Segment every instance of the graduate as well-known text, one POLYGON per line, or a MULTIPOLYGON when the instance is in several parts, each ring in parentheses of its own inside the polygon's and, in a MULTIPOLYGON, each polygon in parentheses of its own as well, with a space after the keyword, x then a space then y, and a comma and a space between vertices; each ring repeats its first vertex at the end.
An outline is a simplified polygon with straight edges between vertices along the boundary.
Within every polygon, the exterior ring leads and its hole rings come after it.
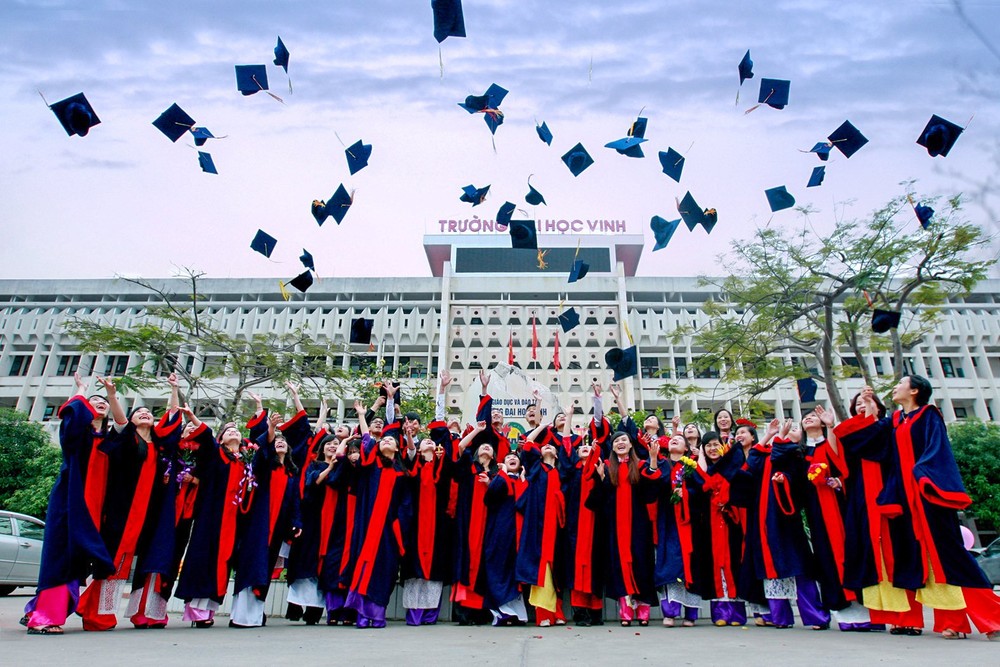
POLYGON ((660 440, 662 437, 661 449, 665 449, 666 443, 666 430, 664 424, 656 414, 651 414, 645 418, 641 431, 633 420, 630 411, 626 408, 620 385, 616 383, 612 383, 609 388, 616 402, 622 420, 617 429, 629 433, 636 444, 635 450, 638 457, 645 462, 649 457, 648 449, 651 442, 660 440))
POLYGON ((729 410, 723 408, 715 412, 713 420, 714 432, 718 434, 720 443, 727 447, 731 447, 735 445, 734 433, 733 429, 737 425, 732 414, 729 410))
MULTIPOLYGON (((934 630, 947 639, 964 639, 973 625, 990 640, 1000 640, 1000 601, 972 555, 964 548, 956 512, 971 505, 956 465, 943 419, 937 408, 929 403, 932 392, 931 384, 923 376, 911 375, 902 378, 893 389, 892 400, 900 407, 891 417, 877 418, 878 409, 869 386, 862 391, 863 412, 839 425, 834 431, 845 447, 870 460, 889 460, 889 470, 876 502, 882 514, 905 520, 905 529, 891 533, 892 583, 895 588, 915 591, 916 601, 934 608, 934 630)), ((898 606, 905 606, 900 589, 898 606)), ((883 588, 879 592, 891 594, 883 588)))
MULTIPOLYGON (((37 593, 27 605, 24 620, 29 634, 50 635, 62 634, 67 615, 74 611, 78 600, 80 584, 90 575, 99 580, 112 574, 115 568, 86 500, 85 491, 89 457, 103 438, 111 403, 99 394, 85 399, 86 386, 79 374, 75 373, 76 394, 60 407, 58 414, 61 419, 59 437, 62 461, 58 476, 49 495, 37 593)), ((97 382, 103 386, 110 396, 115 396, 115 385, 109 380, 98 377, 97 382)))
MULTIPOLYGON (((517 578, 517 561, 518 543, 524 517, 517 510, 517 506, 527 488, 521 459, 516 451, 510 451, 504 458, 499 472, 489 481, 484 497, 486 512, 483 550, 483 572, 479 578, 477 591, 484 599, 484 607, 491 611, 494 626, 524 625, 527 621, 527 611, 517 578)), ((485 482, 489 474, 485 472, 479 474, 479 483, 485 482)))
POLYGON ((472 444, 476 447, 484 443, 488 443, 494 452, 494 456, 497 461, 503 461, 512 446, 504 432, 504 420, 503 411, 492 408, 492 399, 488 393, 488 387, 491 375, 485 370, 480 369, 479 376, 482 392, 475 416, 476 421, 486 421, 489 427, 478 434, 472 444))
MULTIPOLYGON (((641 626, 648 626, 650 606, 656 599, 653 571, 654 561, 652 527, 647 506, 655 500, 655 487, 651 480, 657 475, 649 471, 648 464, 640 462, 636 449, 637 444, 630 432, 618 431, 611 436, 610 456, 607 460, 599 459, 594 466, 596 478, 586 502, 587 507, 601 514, 608 528, 605 546, 608 566, 606 570, 605 595, 617 601, 620 624, 627 627, 636 619, 641 626)), ((590 457, 599 456, 595 451, 590 457)))
POLYGON ((183 557, 190 540, 199 488, 199 479, 196 461, 200 443, 193 436, 196 426, 192 421, 188 420, 185 413, 185 421, 178 447, 176 474, 177 490, 174 509, 175 532, 174 537, 174 551, 169 570, 161 576, 161 590, 164 598, 169 598, 179 573, 183 557))
POLYGON ((356 478, 361 455, 361 437, 351 437, 348 430, 348 438, 341 441, 336 454, 338 461, 323 483, 335 493, 333 517, 324 558, 320 569, 319 586, 324 595, 327 614, 327 625, 355 625, 358 613, 345 606, 351 578, 350 559, 357 503, 356 478))

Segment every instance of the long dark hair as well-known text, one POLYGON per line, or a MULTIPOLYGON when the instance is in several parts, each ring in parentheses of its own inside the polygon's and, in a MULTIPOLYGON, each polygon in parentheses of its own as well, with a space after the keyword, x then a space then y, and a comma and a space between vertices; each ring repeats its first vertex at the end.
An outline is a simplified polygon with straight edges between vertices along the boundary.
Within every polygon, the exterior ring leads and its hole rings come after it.
POLYGON ((722 412, 726 412, 730 418, 730 427, 728 432, 731 434, 735 434, 737 425, 735 422, 735 418, 730 410, 722 408, 716 412, 713 419, 713 425, 716 432, 721 434, 722 432, 718 425, 718 417, 722 412))
POLYGON ((619 431, 614 433, 611 437, 612 448, 610 457, 607 463, 607 472, 611 485, 617 487, 618 485, 618 463, 617 456, 613 449, 613 444, 616 439, 623 435, 628 437, 631 446, 628 455, 628 479, 630 484, 635 484, 639 482, 640 478, 640 473, 639 460, 636 451, 636 443, 632 435, 624 431, 619 431))
MULTIPOLYGON (((877 417, 880 419, 885 417, 886 409, 884 405, 878 397, 879 396, 873 394, 873 398, 876 404, 878 411, 877 417)), ((849 412, 851 416, 855 416, 858 414, 856 406, 857 401, 861 394, 859 391, 852 398, 849 405, 849 412)))

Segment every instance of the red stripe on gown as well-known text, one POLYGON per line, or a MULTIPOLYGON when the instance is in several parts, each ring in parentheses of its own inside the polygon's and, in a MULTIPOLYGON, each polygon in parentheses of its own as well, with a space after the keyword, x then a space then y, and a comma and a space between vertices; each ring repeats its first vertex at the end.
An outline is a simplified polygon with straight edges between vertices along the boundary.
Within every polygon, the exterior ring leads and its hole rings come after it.
POLYGON ((395 470, 385 468, 380 470, 379 486, 376 495, 369 524, 368 524, 351 585, 351 589, 362 595, 366 595, 373 572, 373 566, 388 518, 388 514, 392 498, 393 489, 398 475, 395 470))
POLYGON ((230 459, 224 449, 220 447, 219 454, 228 466, 228 475, 221 518, 219 545, 216 564, 217 586, 217 595, 221 597, 225 595, 228 584, 229 574, 228 563, 233 551, 235 543, 238 507, 235 500, 240 489, 245 467, 241 462, 230 459))
POLYGON ((633 571, 632 548, 632 492, 631 483, 628 476, 628 462, 618 462, 618 483, 616 489, 616 532, 619 563, 626 592, 630 595, 635 595, 639 592, 633 571))
MULTIPOLYGON (((595 517, 594 512, 585 507, 586 500, 594 484, 592 474, 593 464, 590 458, 584 467, 581 478, 578 521, 577 522, 577 537, 574 560, 574 590, 586 593, 592 594, 592 555, 594 535, 595 517)), ((596 446, 593 451, 599 451, 596 446)))
POLYGON ((427 461, 420 459, 419 482, 418 555, 422 572, 429 580, 433 561, 436 532, 437 484, 440 478, 441 465, 440 461, 427 461))
MULTIPOLYGON (((488 485, 481 483, 476 479, 473 483, 472 505, 470 517, 469 536, 469 547, 470 561, 468 578, 469 582, 468 587, 475 590, 481 559, 485 528, 485 520, 486 510, 484 498, 486 489, 488 485)), ((472 475, 477 475, 477 471, 473 465, 472 475)))
POLYGON ((146 443, 146 456, 141 468, 124 530, 114 560, 117 570, 109 579, 128 579, 136 546, 144 524, 157 467, 157 451, 153 443, 146 443))

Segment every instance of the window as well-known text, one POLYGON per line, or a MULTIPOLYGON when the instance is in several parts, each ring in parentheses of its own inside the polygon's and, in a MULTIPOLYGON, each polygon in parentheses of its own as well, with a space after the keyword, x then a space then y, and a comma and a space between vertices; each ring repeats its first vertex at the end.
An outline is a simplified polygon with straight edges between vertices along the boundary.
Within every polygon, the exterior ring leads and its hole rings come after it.
POLYGON ((47 405, 44 410, 43 415, 43 421, 50 421, 53 417, 55 413, 55 405, 47 405))
POLYGON ((29 539, 42 540, 44 535, 44 527, 36 523, 20 519, 15 519, 18 529, 20 537, 29 539))
POLYGON ((641 368, 641 377, 646 378, 655 378, 659 372, 659 362, 657 358, 640 358, 641 368))
POLYGON ((72 376, 78 369, 81 359, 80 355, 60 355, 56 375, 63 376, 72 376))
POLYGON ((954 412, 957 419, 966 419, 968 415, 967 408, 963 407, 957 406, 954 408, 954 412))
POLYGON ((880 375, 884 374, 883 367, 883 361, 881 357, 874 357, 874 365, 876 373, 880 375))
POLYGON ((128 369, 129 355, 109 355, 106 361, 104 374, 107 376, 121 376, 125 375, 128 369))
POLYGON ((324 356, 305 356, 302 363, 302 367, 304 374, 315 376, 326 374, 326 364, 327 358, 324 356))
POLYGON ((686 378, 688 373, 687 361, 685 358, 681 358, 677 357, 679 358, 675 358, 675 377, 679 379, 682 378, 686 378))
POLYGON ((0 517, 0 535, 12 536, 13 534, 12 519, 9 517, 0 517))
POLYGON ((17 355, 11 357, 11 365, 8 375, 13 376, 26 376, 29 370, 31 357, 28 355, 17 355))
POLYGON ((952 358, 942 357, 940 360, 942 371, 945 378, 954 378, 956 375, 952 358))

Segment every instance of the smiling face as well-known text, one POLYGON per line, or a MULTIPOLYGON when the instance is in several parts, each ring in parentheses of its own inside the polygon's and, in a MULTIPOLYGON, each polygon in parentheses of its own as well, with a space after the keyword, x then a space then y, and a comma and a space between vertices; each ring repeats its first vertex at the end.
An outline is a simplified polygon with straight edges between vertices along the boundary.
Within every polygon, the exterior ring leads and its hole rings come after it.
POLYGON ((643 424, 644 430, 648 432, 657 432, 660 427, 660 423, 658 419, 655 415, 649 415, 645 420, 643 424))
POLYGON ((494 451, 491 445, 487 443, 484 443, 477 449, 476 454, 477 459, 482 460, 486 459, 491 460, 494 458, 494 451))
POLYGON ((717 439, 713 439, 706 443, 702 448, 707 459, 711 461, 716 461, 722 456, 723 448, 721 442, 717 439))
POLYGON ((491 422, 493 426, 498 427, 502 427, 504 419, 503 412, 497 409, 493 409, 491 413, 491 422))
POLYGON ((740 445, 745 448, 749 447, 755 444, 753 435, 749 428, 740 426, 736 431, 735 438, 740 445))
POLYGON ((732 428, 733 422, 731 413, 727 410, 722 410, 718 412, 715 420, 719 431, 723 432, 727 432, 732 428))
POLYGON ((374 418, 369 426, 369 431, 372 436, 377 438, 381 436, 384 428, 384 421, 380 418, 374 418))
POLYGON ((892 401, 900 406, 905 405, 915 400, 915 391, 911 386, 910 380, 909 376, 904 376, 894 387, 892 391, 892 401))
POLYGON ((553 425, 556 429, 560 431, 564 428, 566 421, 566 415, 563 413, 558 413, 553 420, 553 425))
POLYGON ((551 458, 553 459, 557 457, 558 453, 557 447, 550 442, 545 444, 540 448, 540 452, 543 458, 551 458))
POLYGON ((625 456, 632 450, 632 444, 627 434, 620 434, 612 441, 612 451, 619 456, 625 456))
POLYGON ((336 455, 336 451, 340 443, 338 439, 334 438, 324 443, 323 450, 324 457, 330 458, 336 455))
POLYGON ((242 435, 238 428, 234 425, 226 425, 223 429, 219 436, 219 441, 225 446, 231 446, 238 445, 242 439, 242 435))
POLYGON ((398 444, 395 438, 391 436, 386 436, 379 441, 379 453, 386 458, 394 458, 398 450, 398 444))
POLYGON ((149 427, 153 425, 154 419, 152 414, 148 408, 141 407, 134 410, 130 420, 133 425, 138 426, 144 426, 149 427))
POLYGON ((668 446, 668 452, 673 455, 684 455, 687 451, 687 443, 683 436, 677 435, 670 438, 668 446))
POLYGON ((334 434, 338 439, 342 441, 345 439, 350 437, 351 429, 347 424, 338 424, 334 429, 334 434))
POLYGON ((101 396, 96 395, 91 397, 87 400, 96 413, 102 418, 108 415, 110 406, 107 400, 101 396))
POLYGON ((274 450, 276 454, 287 454, 288 450, 288 446, 287 442, 283 436, 276 436, 274 442, 274 450))
POLYGON ((684 438, 690 442, 694 442, 696 440, 700 440, 701 435, 697 425, 693 424, 688 424, 683 431, 684 438))
POLYGON ((521 462, 519 457, 513 451, 505 457, 503 462, 506 472, 516 474, 520 472, 521 468, 521 462))
POLYGON ((814 410, 803 416, 801 424, 802 429, 808 433, 822 430, 823 425, 819 417, 814 410))
POLYGON ((583 460, 589 457, 593 449, 592 445, 589 443, 581 440, 581 444, 577 448, 577 454, 579 459, 583 460))

